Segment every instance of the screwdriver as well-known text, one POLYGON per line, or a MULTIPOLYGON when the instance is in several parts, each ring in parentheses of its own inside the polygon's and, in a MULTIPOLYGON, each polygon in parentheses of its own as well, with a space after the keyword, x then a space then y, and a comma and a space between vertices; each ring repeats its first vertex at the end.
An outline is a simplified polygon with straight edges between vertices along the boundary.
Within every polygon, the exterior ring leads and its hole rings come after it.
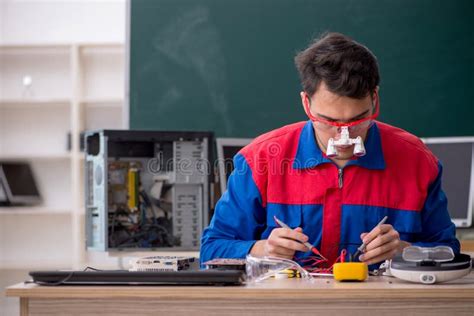
MULTIPOLYGON (((318 250, 317 248, 308 242, 303 242, 303 243, 308 249, 308 250, 321 257, 325 260, 327 260, 318 250)), ((291 229, 289 226, 280 220, 275 216, 274 215, 274 220, 277 224, 279 226, 283 228, 286 228, 291 229)))
MULTIPOLYGON (((363 242, 361 246, 359 246, 357 250, 352 257, 353 258, 355 259, 356 258, 364 251, 367 245, 363 242)), ((386 216, 373 228, 380 226, 385 223, 388 218, 388 216, 386 216)))

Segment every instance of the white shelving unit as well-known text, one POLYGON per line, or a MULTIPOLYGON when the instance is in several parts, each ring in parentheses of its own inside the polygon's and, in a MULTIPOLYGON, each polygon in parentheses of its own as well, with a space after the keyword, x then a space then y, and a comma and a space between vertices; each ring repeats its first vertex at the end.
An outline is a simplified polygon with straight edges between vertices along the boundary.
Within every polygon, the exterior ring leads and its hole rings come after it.
POLYGON ((28 161, 31 165, 43 199, 42 205, 31 207, 0 207, 0 270, 74 268, 86 262, 83 194, 84 154, 80 150, 80 133, 87 129, 122 128, 124 105, 124 43, 73 43, 69 44, 27 45, 0 45, 0 160, 17 161, 28 161), (70 132, 70 147, 68 150, 68 136, 70 132), (31 81, 31 85, 24 85, 25 81, 31 81))

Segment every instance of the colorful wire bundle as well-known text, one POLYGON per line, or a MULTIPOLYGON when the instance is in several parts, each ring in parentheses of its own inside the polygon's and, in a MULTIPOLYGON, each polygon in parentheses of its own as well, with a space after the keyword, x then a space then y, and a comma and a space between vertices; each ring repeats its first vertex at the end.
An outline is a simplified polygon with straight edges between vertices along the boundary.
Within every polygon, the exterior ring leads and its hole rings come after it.
POLYGON ((301 260, 298 260, 301 262, 304 269, 311 273, 328 273, 328 274, 332 273, 333 267, 335 263, 341 262, 345 262, 345 259, 347 251, 343 249, 340 254, 330 266, 328 259, 323 256, 316 248, 312 248, 313 252, 316 256, 311 256, 301 260))

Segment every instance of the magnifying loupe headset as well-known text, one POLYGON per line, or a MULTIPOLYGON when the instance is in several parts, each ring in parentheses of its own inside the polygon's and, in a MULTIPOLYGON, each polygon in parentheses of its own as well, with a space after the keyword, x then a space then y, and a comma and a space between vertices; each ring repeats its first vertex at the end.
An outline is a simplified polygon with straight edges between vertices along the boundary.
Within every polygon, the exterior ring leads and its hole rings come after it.
POLYGON ((309 106, 310 102, 308 95, 308 102, 305 102, 305 111, 310 120, 316 123, 315 125, 319 130, 338 135, 328 140, 326 155, 329 157, 337 157, 338 153, 337 146, 349 146, 354 145, 353 154, 358 157, 364 156, 366 152, 363 140, 360 136, 353 138, 349 137, 351 133, 357 133, 370 127, 379 114, 379 108, 378 103, 372 107, 372 110, 375 106, 375 112, 368 117, 350 122, 344 123, 343 122, 331 121, 315 116, 311 113, 309 106))

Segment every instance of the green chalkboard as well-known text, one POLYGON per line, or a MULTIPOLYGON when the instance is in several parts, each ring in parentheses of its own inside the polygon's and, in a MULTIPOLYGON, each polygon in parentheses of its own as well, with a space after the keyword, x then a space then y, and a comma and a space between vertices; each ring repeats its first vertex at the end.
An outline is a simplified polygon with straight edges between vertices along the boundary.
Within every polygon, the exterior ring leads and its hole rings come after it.
POLYGON ((215 0, 132 0, 130 10, 130 129, 185 130, 210 130, 223 137, 251 137, 286 124, 306 119, 299 100, 300 86, 293 59, 296 52, 306 47, 313 38, 324 31, 337 31, 348 35, 369 47, 378 58, 381 72, 381 120, 401 127, 421 137, 474 135, 474 1, 467 0, 215 0))

